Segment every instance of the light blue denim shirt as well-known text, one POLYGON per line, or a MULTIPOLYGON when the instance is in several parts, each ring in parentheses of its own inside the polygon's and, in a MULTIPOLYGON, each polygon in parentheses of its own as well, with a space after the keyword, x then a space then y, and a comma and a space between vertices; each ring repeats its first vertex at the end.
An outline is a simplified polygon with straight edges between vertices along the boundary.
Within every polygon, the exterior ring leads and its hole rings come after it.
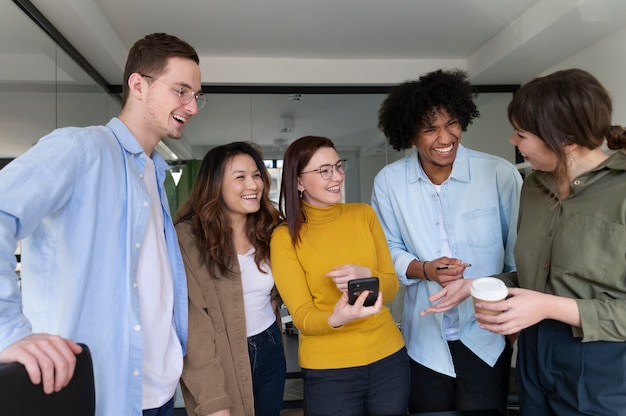
MULTIPOLYGON (((431 305, 428 298, 442 288, 437 283, 419 279, 408 279, 406 273, 409 263, 414 260, 429 261, 442 256, 439 222, 439 198, 433 185, 418 162, 417 152, 413 149, 406 157, 385 167, 376 175, 372 195, 372 204, 379 217, 387 238, 397 274, 401 282, 406 285, 402 329, 409 356, 415 361, 435 371, 452 377, 456 376, 442 326, 443 313, 419 317, 420 311, 431 305)), ((441 206, 443 210, 444 224, 453 257, 473 265, 464 272, 464 278, 474 278, 515 270, 513 252, 522 179, 516 168, 504 159, 459 146, 451 174, 441 186, 441 206)), ((461 342, 492 367, 505 347, 503 337, 479 328, 475 320, 472 301, 468 299, 459 305, 459 333, 461 342)))
MULTIPOLYGON (((96 402, 97 416, 138 416, 142 414, 143 333, 136 277, 139 256, 149 215, 149 199, 143 178, 147 155, 126 126, 115 117, 105 126, 63 128, 54 131, 25 153, 6 166, 0 174, 0 350, 31 333, 43 332, 60 335, 88 345, 93 356, 96 385, 96 402), (22 293, 17 287, 14 252, 18 240, 22 240, 22 293)), ((167 164, 156 152, 153 157, 156 168, 165 226, 165 238, 174 281, 174 324, 184 352, 187 335, 187 295, 185 273, 163 186, 167 164)))

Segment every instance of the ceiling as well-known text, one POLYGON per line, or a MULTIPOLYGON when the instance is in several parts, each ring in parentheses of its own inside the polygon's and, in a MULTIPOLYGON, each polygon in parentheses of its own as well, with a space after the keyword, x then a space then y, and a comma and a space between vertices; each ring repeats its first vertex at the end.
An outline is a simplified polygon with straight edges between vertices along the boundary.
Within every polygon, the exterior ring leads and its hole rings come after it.
MULTIPOLYGON (((177 35, 192 44, 200 54, 203 88, 208 91, 228 92, 212 94, 206 108, 189 124, 180 142, 165 141, 182 158, 201 157, 208 147, 236 140, 252 140, 279 152, 285 143, 306 134, 326 135, 334 139, 340 148, 375 149, 383 139, 376 127, 377 110, 389 86, 438 68, 466 68, 475 85, 511 85, 523 83, 568 57, 626 26, 626 1, 618 0, 220 0, 34 0, 26 1, 14 0, 14 3, 32 3, 102 77, 102 83, 119 88, 127 52, 134 42, 146 34, 159 31, 177 35), (281 131, 286 122, 282 118, 294 120, 291 131, 281 131)), ((21 22, 10 19, 4 9, 16 9, 14 4, 4 2, 0 7, 2 25, 0 85, 37 81, 39 64, 52 58, 21 22)), ((69 72, 66 76, 80 84, 85 75, 69 72)), ((0 146, 9 147, 0 134, 0 146)))

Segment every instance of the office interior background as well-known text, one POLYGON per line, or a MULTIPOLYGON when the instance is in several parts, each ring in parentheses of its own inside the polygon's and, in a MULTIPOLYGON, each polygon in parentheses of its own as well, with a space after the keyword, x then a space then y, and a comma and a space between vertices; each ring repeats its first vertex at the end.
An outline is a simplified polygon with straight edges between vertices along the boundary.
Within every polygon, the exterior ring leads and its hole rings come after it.
MULTIPOLYGON (((514 148, 507 142, 512 132, 506 117, 506 107, 515 88, 535 77, 572 66, 590 71, 607 87, 614 101, 614 124, 626 124, 626 0, 362 0, 187 0, 175 2, 159 0, 13 0, 0 3, 0 167, 24 152, 55 127, 103 124, 119 113, 123 68, 128 50, 136 40, 151 32, 168 32, 188 41, 200 52, 203 91, 208 94, 208 105, 187 125, 181 140, 163 139, 157 151, 179 170, 202 157, 211 147, 237 140, 252 141, 261 146, 267 159, 279 162, 288 143, 307 134, 327 136, 334 140, 341 156, 351 160, 344 191, 346 202, 369 202, 374 175, 385 165, 404 156, 387 145, 377 126, 377 111, 390 86, 439 68, 464 69, 479 92, 477 99, 481 116, 463 135, 463 145, 517 162, 514 148)), ((401 302, 393 308, 395 317, 401 316, 401 302)))
POLYGON ((188 160, 201 159, 210 147, 236 140, 249 140, 261 145, 267 158, 279 160, 288 143, 308 133, 333 138, 342 156, 351 160, 345 188, 345 200, 369 202, 373 177, 386 164, 403 156, 389 147, 377 126, 377 111, 390 86, 439 68, 467 69, 471 81, 481 92, 477 98, 481 116, 463 136, 462 144, 516 161, 513 147, 507 142, 511 132, 505 109, 516 86, 555 69, 578 67, 591 71, 609 89, 615 102, 614 122, 626 124, 626 85, 623 80, 626 57, 626 2, 615 0, 401 0, 386 3, 373 0, 320 0, 313 2, 286 0, 209 0, 187 0, 180 2, 145 0, 14 0, 0 5, 0 55, 0 157, 6 162, 27 150, 42 136, 58 126, 104 124, 119 111, 123 68, 129 46, 146 34, 163 30, 191 42, 201 57, 203 90, 209 94, 209 104, 186 126, 182 140, 164 139, 157 150, 174 165, 184 166, 188 160))

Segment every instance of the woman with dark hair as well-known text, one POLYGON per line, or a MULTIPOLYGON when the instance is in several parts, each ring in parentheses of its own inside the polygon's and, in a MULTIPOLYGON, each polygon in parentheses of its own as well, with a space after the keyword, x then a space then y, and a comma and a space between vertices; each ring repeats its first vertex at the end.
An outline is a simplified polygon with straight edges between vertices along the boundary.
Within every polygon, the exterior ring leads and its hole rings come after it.
MULTIPOLYGON (((579 68, 557 72, 531 81, 517 90, 508 108, 508 117, 515 130, 510 140, 535 170, 525 180, 522 191, 515 256, 518 272, 499 275, 510 287, 508 299, 497 303, 478 305, 488 310, 503 312, 493 316, 477 313, 476 318, 484 321, 483 328, 501 334, 520 333, 517 377, 521 414, 534 416, 551 415, 624 415, 626 407, 626 244, 626 131, 621 127, 611 125, 612 104, 608 93, 595 77, 579 68), (605 140, 611 153, 603 151, 601 146, 605 140)), ((442 312, 469 295, 469 283, 461 280, 452 283, 430 299, 441 302, 422 313, 442 312)))
POLYGON ((179 209, 176 227, 188 281, 189 303, 189 336, 181 383, 187 411, 191 415, 250 416, 278 416, 282 405, 286 368, 280 329, 275 314, 279 304, 269 263, 269 247, 272 230, 279 222, 279 214, 269 198, 270 177, 259 152, 249 143, 235 142, 211 149, 203 160, 189 198, 179 209))
POLYGON ((271 263, 277 286, 300 334, 299 361, 303 370, 305 414, 309 416, 325 415, 362 416, 405 414, 408 400, 409 368, 404 342, 388 308, 383 305, 383 294, 389 301, 396 295, 399 285, 383 231, 372 208, 365 204, 342 204, 342 189, 347 161, 339 156, 331 140, 325 137, 307 136, 294 141, 285 151, 280 196, 280 205, 286 222, 275 229, 271 241, 271 263), (347 285, 349 280, 371 276, 378 277, 381 290, 374 306, 363 306, 368 291, 363 292, 352 305, 348 302, 347 285))

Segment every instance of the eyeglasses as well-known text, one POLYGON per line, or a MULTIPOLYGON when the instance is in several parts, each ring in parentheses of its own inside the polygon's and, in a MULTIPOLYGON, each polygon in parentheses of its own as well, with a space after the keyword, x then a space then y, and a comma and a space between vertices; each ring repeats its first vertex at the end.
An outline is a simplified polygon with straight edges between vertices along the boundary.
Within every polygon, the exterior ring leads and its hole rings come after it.
POLYGON ((300 174, 311 173, 319 173, 323 180, 327 180, 331 178, 333 174, 333 170, 336 170, 338 174, 344 175, 347 168, 347 164, 348 160, 346 159, 340 159, 337 163, 333 164, 328 164, 322 165, 318 168, 313 170, 301 172, 300 174))
POLYGON ((159 78, 155 78, 149 75, 140 74, 142 77, 151 79, 155 81, 159 81, 166 85, 172 87, 178 94, 179 100, 182 105, 186 105, 195 99, 198 110, 200 110, 206 105, 207 101, 207 96, 201 92, 196 92, 192 91, 188 88, 179 86, 172 85, 163 81, 162 82, 159 78))

